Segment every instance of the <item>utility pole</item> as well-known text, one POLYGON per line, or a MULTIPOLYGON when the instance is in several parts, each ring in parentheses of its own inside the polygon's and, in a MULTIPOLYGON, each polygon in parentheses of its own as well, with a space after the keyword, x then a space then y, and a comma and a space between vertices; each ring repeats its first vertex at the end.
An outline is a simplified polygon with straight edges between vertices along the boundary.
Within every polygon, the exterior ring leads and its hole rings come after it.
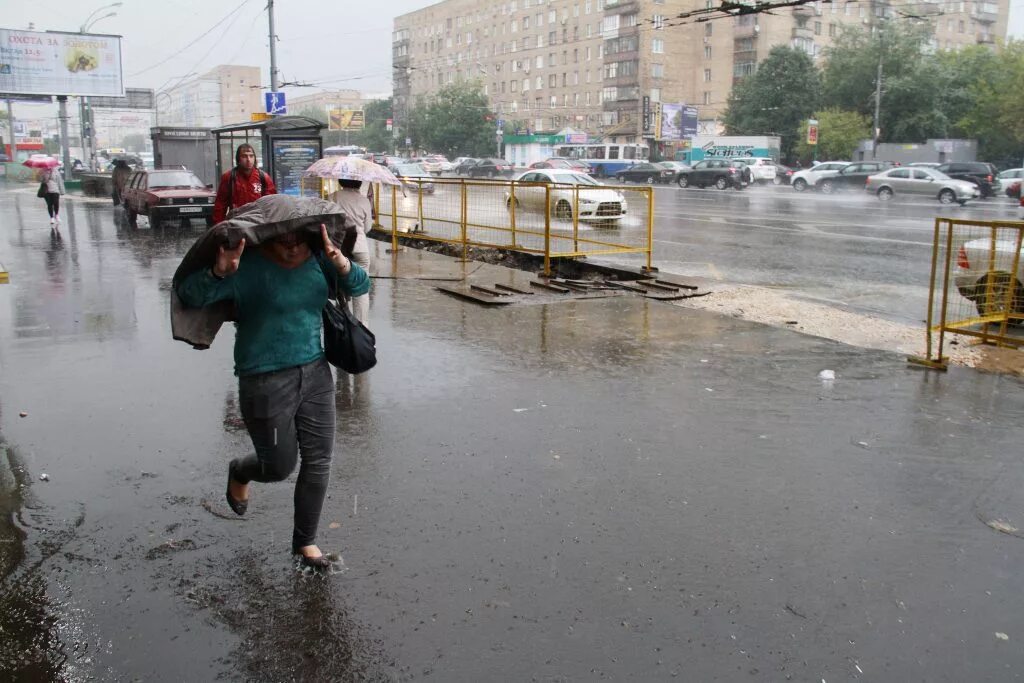
POLYGON ((274 0, 268 0, 269 34, 271 91, 277 93, 279 85, 279 81, 276 57, 276 37, 274 29, 274 0))
POLYGON ((10 161, 17 161, 17 151, 16 136, 14 130, 15 121, 13 111, 12 101, 7 98, 7 107, 8 129, 10 138, 9 142, 10 148, 10 161))
POLYGON ((880 49, 877 71, 876 82, 873 130, 873 136, 872 159, 877 158, 877 150, 880 134, 880 112, 881 86, 883 74, 883 57, 880 49))
POLYGON ((62 145, 64 170, 65 175, 69 180, 71 177, 71 167, 70 140, 68 132, 68 123, 67 96, 57 96, 59 112, 58 116, 59 120, 61 141, 62 145))

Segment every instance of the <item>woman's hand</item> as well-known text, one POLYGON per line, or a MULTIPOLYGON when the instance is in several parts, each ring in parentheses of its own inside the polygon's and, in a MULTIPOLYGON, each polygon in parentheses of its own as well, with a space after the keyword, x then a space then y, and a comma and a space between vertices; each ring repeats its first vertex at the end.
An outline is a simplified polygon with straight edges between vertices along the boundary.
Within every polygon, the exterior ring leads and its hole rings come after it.
POLYGON ((238 270, 241 256, 245 246, 245 239, 242 237, 235 249, 227 249, 223 245, 219 247, 218 255, 213 270, 214 275, 221 278, 234 274, 238 270))
POLYGON ((330 238, 325 224, 321 224, 321 233, 324 245, 324 250, 325 254, 341 275, 347 275, 351 269, 351 263, 334 244, 330 238))

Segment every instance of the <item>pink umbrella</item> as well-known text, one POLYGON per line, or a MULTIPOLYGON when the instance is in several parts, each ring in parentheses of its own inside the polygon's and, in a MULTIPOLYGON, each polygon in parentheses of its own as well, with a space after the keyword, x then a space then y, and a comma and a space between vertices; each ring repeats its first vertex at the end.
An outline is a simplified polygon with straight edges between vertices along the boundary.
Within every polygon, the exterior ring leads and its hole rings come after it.
POLYGON ((23 162, 23 165, 32 168, 53 168, 60 165, 60 161, 56 158, 43 155, 34 155, 23 162))

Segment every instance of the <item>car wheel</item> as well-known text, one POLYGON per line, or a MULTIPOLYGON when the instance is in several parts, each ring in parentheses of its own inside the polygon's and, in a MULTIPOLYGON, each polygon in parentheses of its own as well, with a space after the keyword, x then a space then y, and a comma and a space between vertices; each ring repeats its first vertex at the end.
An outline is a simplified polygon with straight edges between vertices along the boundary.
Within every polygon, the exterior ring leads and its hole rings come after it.
POLYGON ((650 185, 653 185, 654 183, 654 177, 652 176, 648 176, 646 179, 646 183, 650 185))
POLYGON ((891 188, 885 187, 881 187, 877 192, 877 196, 880 201, 890 201, 893 197, 893 192, 891 188))
POLYGON ((555 217, 562 220, 571 220, 573 216, 572 212, 572 208, 569 202, 565 200, 560 200, 556 205, 554 211, 555 217))
POLYGON ((956 200, 956 195, 954 191, 950 189, 943 189, 938 195, 938 199, 940 203, 945 204, 953 204, 956 200))
POLYGON ((616 181, 620 183, 622 183, 626 180, 622 174, 617 174, 615 177, 616 181))
POLYGON ((687 188, 689 185, 689 179, 687 175, 680 175, 677 181, 678 186, 681 188, 687 188))
MULTIPOLYGON (((513 201, 511 198, 507 198, 505 204, 506 202, 506 209, 511 210, 513 205, 513 201)), ((514 201, 515 208, 518 212, 521 206, 520 200, 517 197, 514 201)))
POLYGON ((829 195, 835 193, 835 186, 833 181, 825 179, 820 186, 820 191, 824 194, 829 195))
MULTIPOLYGON (((975 302, 979 315, 995 315, 1005 313, 1008 290, 1012 278, 1005 272, 992 272, 979 279, 975 289, 976 293, 975 302)), ((1010 304, 1012 313, 1024 313, 1024 286, 1018 281, 1013 281, 1014 290, 1010 304)))
POLYGON ((714 184, 716 188, 720 190, 724 190, 728 188, 729 184, 728 180, 723 176, 721 176, 716 179, 714 184))
POLYGON ((774 185, 779 186, 783 184, 782 180, 780 176, 776 175, 773 179, 772 182, 774 185))
POLYGON ((794 181, 792 185, 794 190, 798 192, 802 192, 806 190, 808 186, 806 180, 799 178, 794 181))
POLYGON ((492 170, 490 171, 489 172, 488 177, 493 179, 496 175, 496 171, 492 170))

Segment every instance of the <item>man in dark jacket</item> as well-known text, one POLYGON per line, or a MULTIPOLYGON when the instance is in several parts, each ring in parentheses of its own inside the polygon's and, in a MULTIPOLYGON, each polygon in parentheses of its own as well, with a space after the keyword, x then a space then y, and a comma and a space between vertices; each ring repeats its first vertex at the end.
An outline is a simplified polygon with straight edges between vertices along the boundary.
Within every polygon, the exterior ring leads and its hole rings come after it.
POLYGON ((233 210, 266 195, 276 194, 276 189, 270 177, 261 170, 256 168, 256 158, 254 148, 248 144, 241 144, 236 151, 236 166, 222 175, 216 196, 213 214, 213 223, 219 223, 227 218, 233 210))

